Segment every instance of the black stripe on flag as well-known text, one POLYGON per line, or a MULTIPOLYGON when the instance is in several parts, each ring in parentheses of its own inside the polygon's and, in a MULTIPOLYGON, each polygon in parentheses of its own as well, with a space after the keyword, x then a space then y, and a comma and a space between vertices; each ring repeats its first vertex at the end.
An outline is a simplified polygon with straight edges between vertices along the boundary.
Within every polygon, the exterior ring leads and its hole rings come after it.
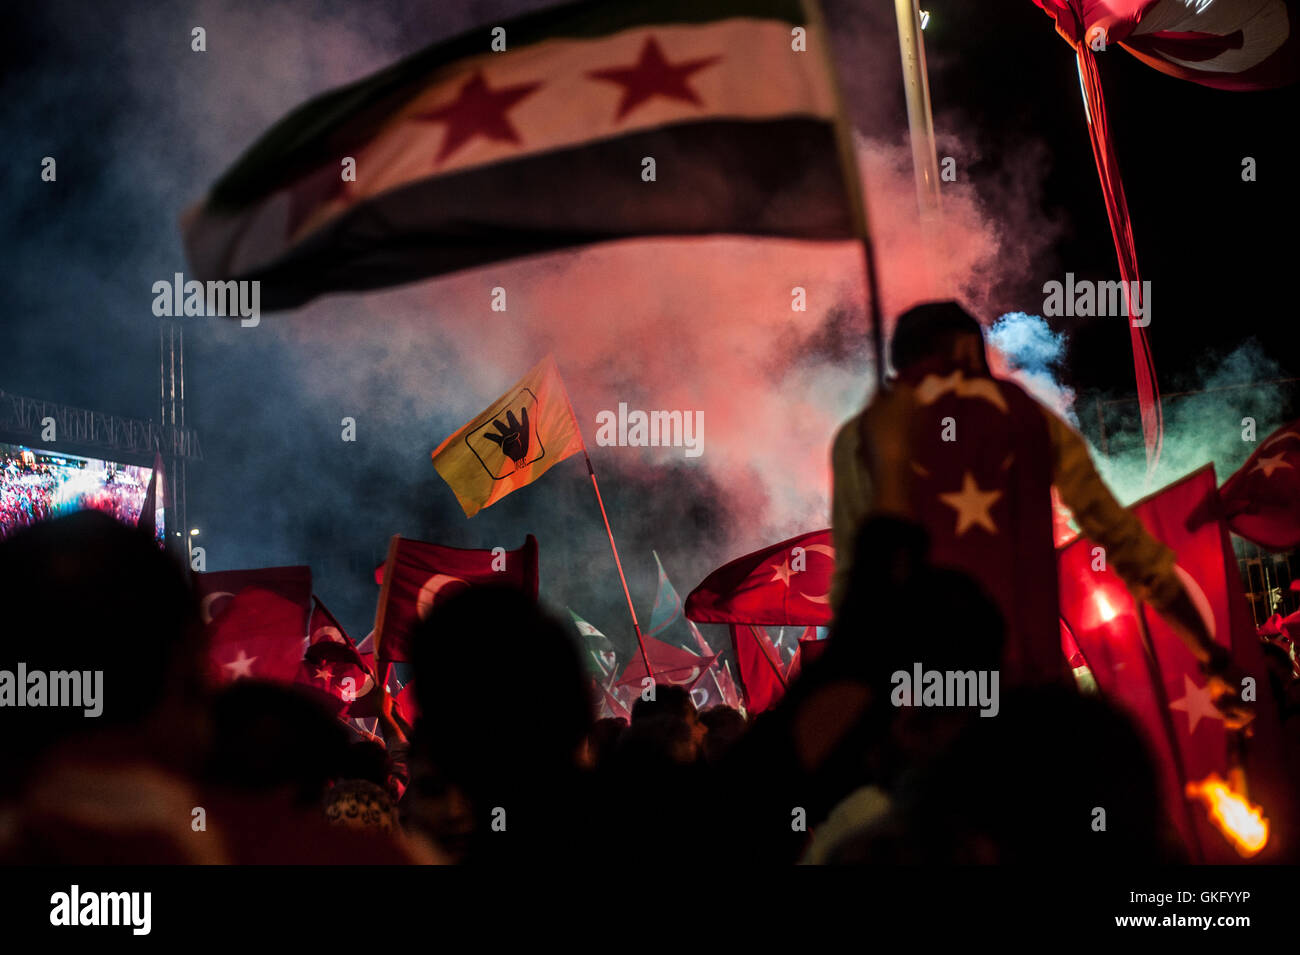
POLYGON ((830 122, 811 118, 757 121, 706 120, 650 130, 426 179, 366 200, 313 233, 274 264, 239 278, 260 280, 262 308, 272 310, 295 307, 329 291, 359 291, 397 284, 508 259, 602 241, 644 235, 696 235, 738 233, 822 240, 851 238, 851 222, 830 122), (646 155, 655 157, 657 182, 641 181, 641 161, 646 155))

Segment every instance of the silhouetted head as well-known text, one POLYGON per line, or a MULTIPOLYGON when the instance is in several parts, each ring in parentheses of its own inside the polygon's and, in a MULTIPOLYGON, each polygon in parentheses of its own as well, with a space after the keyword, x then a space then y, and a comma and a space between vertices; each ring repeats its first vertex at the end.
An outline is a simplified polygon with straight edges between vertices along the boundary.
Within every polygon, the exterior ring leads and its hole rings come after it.
MULTIPOLYGON (((30 765, 57 744, 107 730, 139 743, 153 755, 163 755, 159 732, 178 739, 199 726, 198 711, 205 701, 204 678, 206 649, 198 614, 184 570, 158 547, 152 536, 96 511, 83 511, 24 528, 0 543, 0 669, 16 676, 20 662, 29 676, 37 671, 47 675, 47 700, 53 688, 53 673, 78 674, 83 698, 99 679, 101 714, 87 717, 85 707, 5 707, 0 746, 6 767, 0 787, 18 787, 30 765)), ((59 678, 63 689, 69 689, 71 676, 59 678)))
POLYGON ((530 783, 543 786, 546 770, 573 768, 592 723, 589 682, 570 631, 522 591, 504 586, 475 586, 437 604, 427 618, 416 625, 411 636, 415 690, 421 715, 416 741, 431 761, 454 782, 473 789, 476 779, 487 783, 507 778, 528 784, 528 773, 541 774, 530 783))
POLYGON ((683 720, 689 720, 696 712, 694 704, 687 689, 673 684, 657 684, 653 698, 638 698, 632 708, 631 721, 633 725, 645 719, 667 715, 683 720))
POLYGON ((704 741, 704 754, 707 762, 716 763, 744 735, 747 725, 745 718, 737 709, 722 705, 717 705, 704 710, 700 715, 701 721, 708 731, 704 741))
POLYGON ((324 706, 299 688, 267 681, 239 679, 223 689, 213 702, 213 738, 208 771, 210 780, 225 787, 263 794, 282 792, 298 805, 318 804, 329 782, 349 771, 350 739, 347 728, 324 706))
POLYGON ((587 746, 587 761, 590 766, 601 767, 616 746, 628 726, 627 720, 615 717, 608 717, 596 721, 588 737, 587 746))
POLYGON ((700 756, 700 746, 690 724, 685 720, 670 713, 660 713, 635 720, 621 736, 617 745, 606 764, 606 768, 617 774, 638 775, 650 774, 675 767, 692 765, 700 756))
POLYGON ((354 740, 348 748, 344 763, 339 771, 339 778, 355 780, 365 780, 381 785, 385 785, 388 777, 388 753, 384 745, 377 741, 368 739, 354 740))
POLYGON ((1157 863, 1171 861, 1172 832, 1161 801, 1158 770, 1141 733, 1127 714, 1098 697, 1081 696, 1070 688, 1050 687, 1008 689, 997 717, 972 719, 944 751, 911 777, 901 789, 891 825, 866 834, 837 861, 927 864, 975 863, 1054 864, 1066 859, 1076 865, 1125 862, 1157 863))
POLYGON ((890 344, 890 360, 895 369, 901 373, 924 361, 939 358, 952 358, 974 370, 988 370, 981 325, 974 317, 955 301, 929 302, 913 307, 901 315, 895 327, 890 344))

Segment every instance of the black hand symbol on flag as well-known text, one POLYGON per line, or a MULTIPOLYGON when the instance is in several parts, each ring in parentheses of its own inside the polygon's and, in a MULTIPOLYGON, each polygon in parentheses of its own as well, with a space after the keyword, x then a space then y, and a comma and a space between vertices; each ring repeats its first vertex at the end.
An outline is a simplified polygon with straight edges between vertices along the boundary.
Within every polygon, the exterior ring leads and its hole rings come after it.
POLYGON ((506 455, 513 459, 517 466, 522 467, 527 456, 530 440, 528 410, 526 406, 521 410, 522 422, 517 419, 513 411, 508 411, 505 425, 499 419, 492 422, 501 434, 487 432, 483 436, 498 444, 506 455))

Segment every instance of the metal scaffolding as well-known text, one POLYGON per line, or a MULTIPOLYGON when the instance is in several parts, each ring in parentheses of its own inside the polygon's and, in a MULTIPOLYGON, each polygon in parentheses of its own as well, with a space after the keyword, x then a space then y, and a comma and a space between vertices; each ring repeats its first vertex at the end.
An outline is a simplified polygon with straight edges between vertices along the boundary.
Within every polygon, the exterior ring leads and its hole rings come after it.
POLYGON ((198 433, 185 425, 183 330, 178 322, 166 322, 160 327, 159 420, 155 421, 105 413, 0 391, 0 433, 38 448, 52 446, 67 449, 69 453, 90 452, 148 458, 161 454, 163 461, 163 498, 167 522, 175 533, 168 534, 168 544, 179 556, 188 558, 187 463, 204 459, 198 433))

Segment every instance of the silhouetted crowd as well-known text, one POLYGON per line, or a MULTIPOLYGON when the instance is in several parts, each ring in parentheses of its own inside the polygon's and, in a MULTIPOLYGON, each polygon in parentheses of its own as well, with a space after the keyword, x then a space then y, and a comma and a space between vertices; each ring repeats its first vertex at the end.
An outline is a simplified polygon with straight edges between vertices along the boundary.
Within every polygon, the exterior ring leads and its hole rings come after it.
POLYGON ((928 564, 924 536, 913 526, 887 518, 869 521, 860 534, 850 587, 823 656, 807 666, 777 706, 751 720, 724 706, 697 712, 685 689, 662 685, 637 700, 629 721, 592 718, 596 707, 574 634, 535 601, 514 590, 474 587, 436 606, 411 639, 419 718, 408 740, 360 739, 345 723, 291 686, 241 679, 218 690, 209 685, 203 631, 186 572, 142 533, 90 511, 28 527, 0 543, 0 669, 103 671, 103 715, 88 719, 79 709, 0 708, 0 861, 8 863, 500 863, 552 861, 589 865, 653 861, 747 863, 1142 863, 1184 859, 1163 805, 1156 766, 1131 720, 1101 699, 1058 686, 1003 690, 997 719, 981 718, 977 708, 893 706, 889 675, 921 658, 930 670, 998 669, 1004 629, 998 610, 969 577, 928 564), (1096 807, 1105 807, 1104 832, 1093 825, 1096 807), (916 620, 920 606, 936 607, 934 619, 916 620))

